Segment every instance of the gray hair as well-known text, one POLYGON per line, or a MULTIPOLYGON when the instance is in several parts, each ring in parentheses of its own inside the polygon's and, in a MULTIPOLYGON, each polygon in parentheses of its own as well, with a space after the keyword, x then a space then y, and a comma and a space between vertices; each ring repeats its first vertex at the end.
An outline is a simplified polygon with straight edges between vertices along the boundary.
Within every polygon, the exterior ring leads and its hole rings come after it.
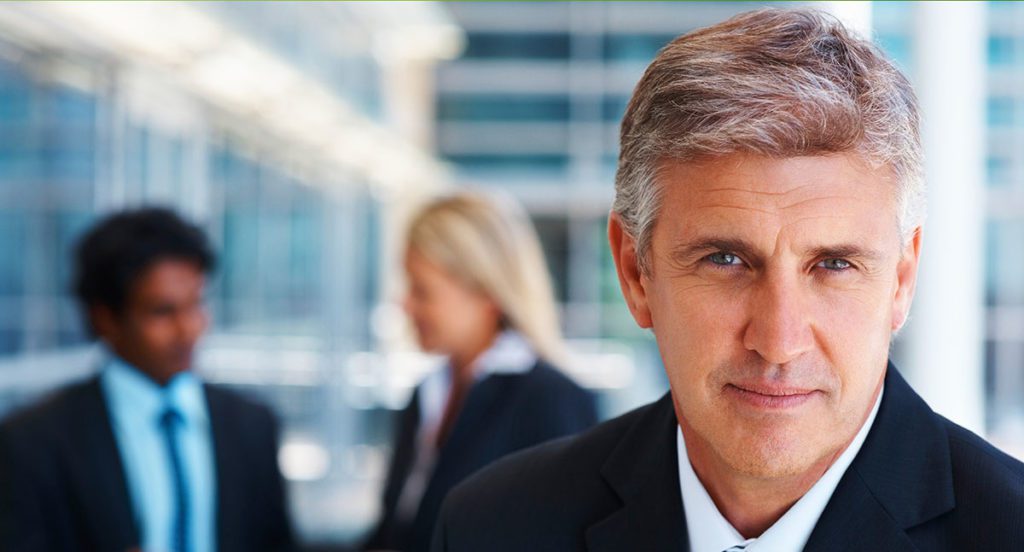
POLYGON ((813 10, 769 8, 741 14, 726 21, 676 38, 659 52, 635 88, 621 125, 620 150, 613 210, 621 218, 625 231, 635 240, 640 269, 648 273, 650 240, 662 196, 657 181, 659 166, 666 160, 694 160, 744 152, 776 158, 854 152, 875 168, 889 167, 897 183, 896 196, 900 235, 905 241, 924 220, 925 197, 917 102, 909 81, 873 44, 852 34, 836 18, 813 10))

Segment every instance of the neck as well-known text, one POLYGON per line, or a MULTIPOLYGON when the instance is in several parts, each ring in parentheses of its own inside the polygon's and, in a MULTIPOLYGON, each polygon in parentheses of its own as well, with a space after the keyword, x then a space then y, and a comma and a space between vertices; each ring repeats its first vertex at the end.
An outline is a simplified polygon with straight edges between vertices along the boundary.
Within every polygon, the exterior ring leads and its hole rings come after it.
POLYGON ((683 430, 688 458, 696 475, 723 516, 744 538, 755 538, 762 534, 776 522, 804 495, 808 492, 834 462, 849 443, 836 452, 817 462, 809 469, 798 475, 772 478, 760 478, 737 472, 722 462, 704 462, 710 452, 704 443, 690 432, 683 430))
POLYGON ((160 387, 166 387, 173 378, 184 370, 161 370, 156 368, 144 366, 144 363, 132 360, 126 355, 114 350, 114 354, 122 363, 148 378, 160 387))
POLYGON ((452 379, 453 385, 468 385, 474 380, 474 363, 481 355, 491 347, 497 337, 498 332, 491 332, 484 335, 481 335, 474 339, 464 347, 457 351, 452 352, 449 356, 449 361, 452 374, 452 379))

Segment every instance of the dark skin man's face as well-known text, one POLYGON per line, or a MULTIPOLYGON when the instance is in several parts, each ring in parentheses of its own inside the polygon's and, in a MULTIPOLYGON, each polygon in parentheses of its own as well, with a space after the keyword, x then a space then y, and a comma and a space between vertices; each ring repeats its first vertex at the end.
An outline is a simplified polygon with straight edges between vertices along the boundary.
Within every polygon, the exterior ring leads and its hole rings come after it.
POLYGON ((191 368, 195 345, 207 326, 208 320, 203 301, 205 274, 198 265, 186 260, 169 259, 157 261, 142 272, 132 287, 120 312, 115 312, 103 305, 94 306, 90 313, 97 332, 118 357, 140 370, 159 384, 164 385, 175 375, 191 368))

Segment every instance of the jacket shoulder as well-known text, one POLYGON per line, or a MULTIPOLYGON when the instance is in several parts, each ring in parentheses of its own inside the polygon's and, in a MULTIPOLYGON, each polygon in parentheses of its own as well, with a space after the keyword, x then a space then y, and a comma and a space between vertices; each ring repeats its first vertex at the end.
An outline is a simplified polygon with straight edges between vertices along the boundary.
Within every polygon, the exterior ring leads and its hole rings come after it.
POLYGON ((219 384, 203 383, 204 391, 211 406, 215 406, 230 412, 245 415, 260 414, 258 415, 268 416, 272 415, 272 411, 268 406, 257 400, 219 384))
POLYGON ((596 421, 596 401, 593 393, 585 389, 561 370, 543 361, 539 361, 535 367, 526 376, 526 387, 528 395, 544 401, 572 409, 578 409, 589 410, 593 418, 586 426, 590 426, 596 421))
POLYGON ((591 393, 583 388, 560 369, 540 359, 533 369, 527 372, 526 379, 527 385, 533 388, 546 389, 553 394, 563 395, 568 394, 573 397, 590 397, 591 393))
POLYGON ((22 439, 31 439, 43 437, 54 431, 66 431, 68 423, 79 420, 84 416, 100 415, 102 413, 83 411, 93 406, 102 405, 102 396, 98 376, 92 377, 64 386, 23 407, 16 410, 0 421, 0 431, 9 434, 16 434, 22 439))
POLYGON ((446 498, 438 527, 435 531, 435 550, 467 550, 494 549, 495 543, 501 543, 501 550, 573 550, 583 546, 583 528, 602 518, 620 502, 601 474, 603 464, 625 434, 654 405, 647 405, 574 436, 551 441, 508 456, 478 472, 456 487, 446 498))
POLYGON ((948 433, 954 465, 961 464, 969 465, 973 464, 984 465, 990 470, 988 475, 1008 484, 1012 488, 1015 482, 1017 486, 1024 485, 1024 463, 1007 454, 972 432, 948 420, 943 419, 948 433))
POLYGON ((976 515, 987 524, 998 524, 1000 520, 1011 522, 1021 538, 1020 544, 1024 544, 1024 492, 1024 463, 1010 456, 968 430, 944 419, 949 438, 950 450, 953 469, 953 481, 958 508, 965 508, 976 515))
POLYGON ((944 515, 911 531, 925 548, 946 549, 953 542, 972 549, 1013 550, 1024 550, 1024 487, 1024 464, 998 449, 970 431, 942 417, 948 437, 955 507, 944 515))

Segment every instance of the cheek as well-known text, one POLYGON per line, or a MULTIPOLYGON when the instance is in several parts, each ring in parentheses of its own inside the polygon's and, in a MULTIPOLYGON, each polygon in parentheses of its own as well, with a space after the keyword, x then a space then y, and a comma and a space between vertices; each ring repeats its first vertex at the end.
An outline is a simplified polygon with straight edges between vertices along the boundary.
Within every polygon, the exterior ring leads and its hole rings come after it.
POLYGON ((196 323, 195 321, 196 329, 196 333, 201 334, 205 332, 210 326, 210 316, 208 311, 204 308, 199 309, 196 315, 196 323))
POLYGON ((742 354, 743 348, 740 337, 744 316, 744 302, 734 294, 724 294, 710 287, 695 287, 684 290, 670 290, 666 293, 654 292, 650 306, 653 325, 659 347, 670 377, 682 386, 691 387, 700 385, 716 367, 742 354))
POLYGON ((167 321, 159 320, 152 320, 140 325, 141 335, 141 341, 145 343, 148 347, 155 349, 159 349, 171 346, 177 337, 172 323, 167 321))
POLYGON ((891 325, 892 300, 883 289, 863 289, 832 292, 822 295, 814 314, 814 325, 817 332, 826 336, 825 340, 837 349, 857 349, 868 352, 879 347, 887 348, 891 325))
POLYGON ((123 325, 117 337, 117 342, 115 346, 129 356, 139 359, 151 359, 160 355, 165 346, 159 332, 152 324, 148 324, 141 321, 132 321, 123 325))
POLYGON ((670 329, 672 341, 686 341, 699 347, 725 341, 738 335, 744 316, 746 302, 741 295, 733 290, 709 285, 699 285, 680 289, 673 289, 669 286, 661 286, 661 289, 668 289, 667 293, 659 292, 654 295, 655 301, 651 306, 652 318, 655 322, 656 331, 670 329))
POLYGON ((418 321, 422 324, 427 338, 448 342, 459 338, 480 325, 481 319, 479 308, 469 297, 450 297, 444 300, 432 301, 419 311, 418 321))
POLYGON ((453 310, 451 315, 449 315, 452 320, 452 326, 457 326, 461 332, 478 331, 491 323, 493 318, 492 311, 488 302, 476 296, 466 296, 460 301, 458 310, 453 310))
POLYGON ((885 291, 875 292, 846 293, 823 302, 816 316, 815 329, 819 346, 841 382, 840 399, 849 405, 866 401, 870 398, 886 365, 891 335, 891 301, 885 297, 885 291))

